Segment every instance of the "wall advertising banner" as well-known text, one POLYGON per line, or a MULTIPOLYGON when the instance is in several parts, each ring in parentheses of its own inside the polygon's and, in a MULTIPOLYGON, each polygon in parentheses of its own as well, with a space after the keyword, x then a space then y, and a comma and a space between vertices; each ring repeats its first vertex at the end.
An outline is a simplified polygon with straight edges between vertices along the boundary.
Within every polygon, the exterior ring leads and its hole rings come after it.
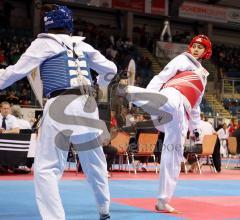
POLYGON ((153 14, 166 15, 167 17, 168 13, 168 0, 152 0, 152 2, 151 13, 153 14))
POLYGON ((239 23, 240 25, 240 10, 236 9, 229 8, 227 11, 227 19, 228 23, 239 23))
POLYGON ((172 59, 178 55, 186 51, 188 46, 187 44, 181 44, 177 43, 165 42, 158 41, 156 47, 156 56, 162 58, 166 58, 172 59))
POLYGON ((115 8, 128 10, 132 11, 143 12, 145 11, 145 0, 112 0, 112 7, 115 8))
POLYGON ((104 7, 111 8, 112 6, 112 0, 60 0, 63 2, 70 3, 74 3, 81 4, 89 6, 104 7))
POLYGON ((179 9, 179 16, 182 17, 195 19, 200 20, 210 21, 214 22, 223 23, 227 23, 227 8, 213 6, 201 4, 186 2, 184 2, 179 9))

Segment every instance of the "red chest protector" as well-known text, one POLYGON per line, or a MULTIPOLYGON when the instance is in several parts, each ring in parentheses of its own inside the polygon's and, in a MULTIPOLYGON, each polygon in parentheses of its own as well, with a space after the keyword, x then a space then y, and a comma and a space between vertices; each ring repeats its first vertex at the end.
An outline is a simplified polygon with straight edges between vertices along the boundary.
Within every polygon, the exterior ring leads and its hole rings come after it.
POLYGON ((181 92, 187 99, 191 105, 192 109, 193 108, 204 90, 204 86, 202 82, 201 77, 195 73, 191 71, 184 71, 186 72, 182 72, 178 73, 173 77, 166 83, 164 84, 163 88, 173 87, 174 88, 181 92))

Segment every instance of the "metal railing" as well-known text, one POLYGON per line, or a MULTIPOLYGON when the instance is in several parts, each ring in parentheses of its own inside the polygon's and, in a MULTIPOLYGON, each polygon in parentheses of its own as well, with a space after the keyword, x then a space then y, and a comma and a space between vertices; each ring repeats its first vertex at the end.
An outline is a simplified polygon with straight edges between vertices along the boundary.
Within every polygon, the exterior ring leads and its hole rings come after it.
POLYGON ((221 99, 226 98, 231 98, 240 99, 240 78, 233 78, 227 77, 229 78, 223 78, 221 81, 221 99))

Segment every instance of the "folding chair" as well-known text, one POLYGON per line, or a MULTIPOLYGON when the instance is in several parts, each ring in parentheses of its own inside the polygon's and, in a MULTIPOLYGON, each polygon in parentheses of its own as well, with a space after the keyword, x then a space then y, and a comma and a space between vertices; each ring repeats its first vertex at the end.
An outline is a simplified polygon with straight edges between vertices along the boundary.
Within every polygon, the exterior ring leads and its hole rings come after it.
POLYGON ((215 135, 206 135, 203 137, 202 146, 202 153, 198 154, 199 153, 194 153, 194 152, 189 154, 187 158, 188 160, 189 155, 191 155, 195 157, 197 162, 197 166, 200 174, 202 173, 201 168, 199 161, 199 158, 206 158, 210 160, 210 163, 205 164, 208 165, 210 165, 211 170, 216 173, 217 172, 213 162, 212 155, 214 151, 215 145, 217 140, 217 136, 215 135))
POLYGON ((134 172, 136 175, 137 171, 137 167, 135 164, 135 158, 136 156, 141 157, 147 157, 147 161, 146 164, 148 168, 148 163, 149 157, 152 157, 155 164, 155 171, 157 174, 157 165, 155 155, 154 153, 155 149, 158 139, 159 133, 149 133, 141 132, 139 135, 137 143, 138 150, 136 153, 132 152, 131 154, 133 167, 134 167, 134 172))
POLYGON ((229 137, 227 142, 228 144, 228 148, 229 158, 227 163, 226 168, 228 167, 229 163, 232 158, 231 156, 232 156, 238 159, 237 163, 236 161, 236 165, 237 167, 240 162, 240 154, 237 153, 237 138, 235 137, 229 137))
POLYGON ((122 167, 123 169, 124 157, 126 157, 126 160, 127 164, 125 167, 125 171, 128 165, 128 170, 130 173, 130 166, 128 153, 128 149, 130 138, 129 134, 126 133, 121 131, 121 132, 118 131, 115 135, 111 141, 111 146, 116 147, 118 151, 117 155, 119 156, 119 171, 122 167))

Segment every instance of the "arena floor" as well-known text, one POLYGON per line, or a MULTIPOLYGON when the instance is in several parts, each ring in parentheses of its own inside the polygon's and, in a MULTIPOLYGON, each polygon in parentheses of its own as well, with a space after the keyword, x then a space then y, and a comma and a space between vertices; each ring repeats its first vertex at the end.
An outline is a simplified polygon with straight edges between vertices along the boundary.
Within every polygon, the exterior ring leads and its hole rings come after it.
MULTIPOLYGON (((179 183, 176 190, 174 197, 171 203, 174 207, 182 212, 182 214, 169 214, 156 212, 154 209, 155 199, 157 193, 158 179, 158 175, 153 172, 140 172, 137 174, 122 172, 113 172, 112 176, 109 180, 112 200, 111 209, 111 219, 116 220, 121 220, 125 219, 132 220, 175 220, 180 219, 203 220, 233 220, 240 219, 240 169, 235 168, 223 169, 221 173, 215 174, 210 171, 209 167, 205 166, 201 175, 196 173, 181 174, 179 183)), ((34 196, 33 173, 22 175, 0 175, 0 220, 40 220, 34 196)), ((93 195, 82 173, 77 174, 72 170, 65 172, 60 184, 60 190, 66 213, 68 220, 98 220, 98 215, 95 206, 93 195)))

